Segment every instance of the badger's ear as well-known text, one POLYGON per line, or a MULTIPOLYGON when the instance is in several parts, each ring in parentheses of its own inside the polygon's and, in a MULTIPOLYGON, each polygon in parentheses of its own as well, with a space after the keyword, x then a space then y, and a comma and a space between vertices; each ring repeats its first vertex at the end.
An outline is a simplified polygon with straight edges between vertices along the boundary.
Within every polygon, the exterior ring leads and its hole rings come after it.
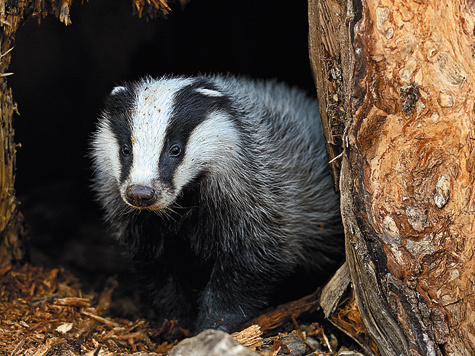
POLYGON ((197 92, 202 94, 206 96, 213 97, 223 97, 224 95, 224 94, 216 90, 209 89, 203 88, 200 88, 196 89, 197 92))
POLYGON ((111 95, 114 95, 118 93, 126 90, 126 87, 122 86, 116 86, 116 88, 115 86, 111 92, 111 95))

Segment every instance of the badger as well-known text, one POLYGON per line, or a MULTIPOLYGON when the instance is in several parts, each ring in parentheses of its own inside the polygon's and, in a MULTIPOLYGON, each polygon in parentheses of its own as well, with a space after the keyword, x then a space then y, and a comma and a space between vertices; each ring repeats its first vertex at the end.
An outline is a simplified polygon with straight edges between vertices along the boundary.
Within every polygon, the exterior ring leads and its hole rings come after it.
POLYGON ((304 92, 275 81, 254 80, 230 75, 198 75, 193 77, 167 76, 156 79, 150 77, 115 87, 108 98, 92 137, 93 188, 105 212, 105 220, 129 256, 142 281, 148 297, 163 317, 172 317, 191 324, 195 331, 216 328, 230 332, 268 305, 270 297, 280 283, 300 269, 327 275, 341 260, 344 248, 338 196, 335 192, 327 166, 325 147, 316 100, 308 98, 304 92))

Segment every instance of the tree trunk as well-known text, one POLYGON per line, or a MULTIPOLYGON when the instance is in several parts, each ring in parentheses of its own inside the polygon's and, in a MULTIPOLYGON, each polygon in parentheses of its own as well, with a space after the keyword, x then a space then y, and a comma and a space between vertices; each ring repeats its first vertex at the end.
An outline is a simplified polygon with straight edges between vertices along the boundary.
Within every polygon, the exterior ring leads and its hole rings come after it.
POLYGON ((15 108, 11 91, 7 84, 7 78, 11 73, 7 72, 10 61, 10 53, 13 46, 14 35, 18 26, 19 19, 9 14, 15 10, 8 6, 4 0, 0 0, 0 7, 0 117, 1 121, 0 132, 0 235, 0 268, 20 259, 23 257, 23 246, 21 238, 22 232, 22 216, 18 209, 18 203, 15 196, 14 183, 15 169, 16 147, 13 137, 12 119, 15 108))
MULTIPOLYGON (((438 1, 368 0, 359 1, 309 0, 310 48, 322 115, 327 128, 343 122, 343 150, 340 181, 342 214, 345 226, 347 259, 358 306, 365 324, 383 355, 470 355, 475 353, 475 266, 472 261, 475 244, 474 186, 475 140, 475 76, 475 3, 471 1, 442 0, 438 1)), ((334 142, 331 130, 326 129, 328 142, 334 142)))

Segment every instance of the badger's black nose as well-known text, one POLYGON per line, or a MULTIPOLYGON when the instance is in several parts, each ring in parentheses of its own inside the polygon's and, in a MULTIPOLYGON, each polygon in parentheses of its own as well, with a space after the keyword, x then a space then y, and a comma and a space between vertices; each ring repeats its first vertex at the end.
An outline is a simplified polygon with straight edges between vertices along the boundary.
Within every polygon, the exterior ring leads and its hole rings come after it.
POLYGON ((138 207, 148 207, 152 205, 156 202, 157 198, 156 191, 152 188, 147 186, 139 185, 131 185, 127 187, 126 195, 127 201, 132 205, 138 207))

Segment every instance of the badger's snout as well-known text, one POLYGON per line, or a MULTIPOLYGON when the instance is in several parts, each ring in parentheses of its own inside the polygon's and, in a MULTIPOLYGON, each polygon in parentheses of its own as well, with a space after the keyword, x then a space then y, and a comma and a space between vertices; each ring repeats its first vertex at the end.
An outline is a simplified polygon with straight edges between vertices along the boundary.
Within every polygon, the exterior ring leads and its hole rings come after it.
POLYGON ((152 206, 157 200, 157 196, 156 191, 152 187, 140 185, 131 185, 127 187, 126 194, 126 198, 128 203, 135 207, 144 208, 152 206))

